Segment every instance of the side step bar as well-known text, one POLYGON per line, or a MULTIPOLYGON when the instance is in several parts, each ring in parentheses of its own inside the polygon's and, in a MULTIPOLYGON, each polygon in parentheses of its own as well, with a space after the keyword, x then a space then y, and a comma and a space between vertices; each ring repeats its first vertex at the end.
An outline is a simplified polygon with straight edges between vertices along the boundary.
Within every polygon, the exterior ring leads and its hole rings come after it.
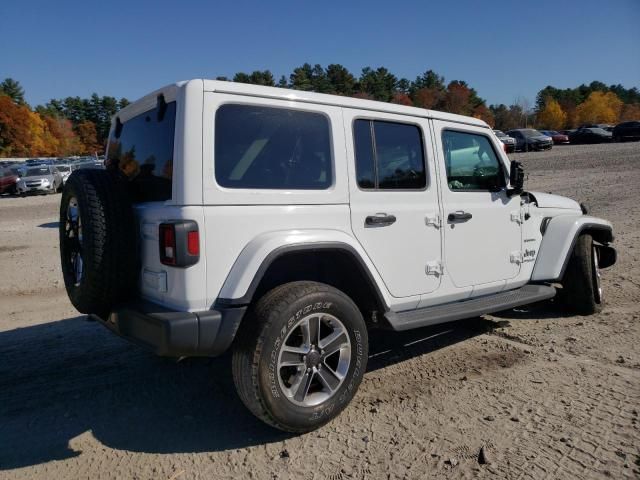
POLYGON ((549 299, 555 296, 556 292, 555 287, 540 285, 526 285, 521 288, 477 298, 403 312, 388 312, 384 315, 394 330, 400 331, 463 319, 501 311, 523 305, 549 299))

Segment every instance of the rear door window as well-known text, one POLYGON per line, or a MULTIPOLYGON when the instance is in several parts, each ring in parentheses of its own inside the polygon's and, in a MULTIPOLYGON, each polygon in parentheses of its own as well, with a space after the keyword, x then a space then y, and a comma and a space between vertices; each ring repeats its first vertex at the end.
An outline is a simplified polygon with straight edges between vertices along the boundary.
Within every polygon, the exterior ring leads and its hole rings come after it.
POLYGON ((353 126, 356 162, 356 171, 358 186, 363 189, 397 190, 402 189, 421 189, 426 187, 426 178, 423 142, 420 128, 415 125, 384 121, 356 119, 353 126))
POLYGON ((155 108, 132 118, 114 128, 109 143, 107 157, 105 164, 108 169, 119 170, 129 181, 130 191, 134 202, 161 201, 172 199, 172 189, 173 151, 174 146, 176 101, 167 103, 161 103, 155 108))
POLYGON ((273 189, 307 189, 316 190, 329 188, 333 181, 330 126, 328 118, 320 113, 253 105, 224 104, 216 111, 215 122, 215 179, 220 186, 230 188, 273 189))

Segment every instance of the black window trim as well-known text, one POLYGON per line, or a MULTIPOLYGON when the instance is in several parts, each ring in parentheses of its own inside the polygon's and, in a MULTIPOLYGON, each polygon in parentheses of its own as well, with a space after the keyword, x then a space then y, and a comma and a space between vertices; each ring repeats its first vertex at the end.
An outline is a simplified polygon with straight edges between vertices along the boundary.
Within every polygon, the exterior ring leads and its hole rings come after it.
MULTIPOLYGON (((212 141, 213 181, 215 186, 222 191, 229 192, 239 192, 256 190, 262 193, 280 193, 284 191, 291 191, 297 193, 317 194, 319 192, 329 192, 335 190, 337 182, 336 168, 335 143, 331 118, 326 112, 320 109, 308 109, 306 104, 302 104, 305 108, 292 107, 291 105, 275 105, 271 103, 265 104, 249 101, 235 100, 231 101, 224 101, 216 105, 213 114, 213 143, 212 141), (216 163, 215 159, 216 137, 215 133, 216 127, 216 120, 217 114, 220 108, 227 105, 249 106, 278 109, 319 114, 323 116, 326 120, 328 125, 330 153, 331 157, 331 183, 325 188, 319 189, 297 188, 280 189, 268 188, 229 187, 218 184, 216 174, 216 163)), ((259 96, 260 101, 265 99, 259 96)))
POLYGON ((383 118, 371 116, 356 116, 352 118, 351 129, 351 133, 353 148, 355 184, 359 191, 367 193, 374 192, 425 192, 429 190, 431 186, 431 178, 428 167, 429 163, 429 158, 426 147, 427 144, 423 126, 416 122, 391 120, 383 118), (413 126, 419 128, 423 157, 423 164, 425 175, 425 186, 421 188, 410 188, 382 189, 378 187, 378 168, 377 155, 375 141, 375 135, 373 125, 374 121, 413 126), (357 166, 355 136, 355 122, 358 120, 365 120, 369 121, 371 131, 372 151, 374 155, 374 162, 375 184, 374 188, 363 188, 359 185, 357 175, 357 166))
MULTIPOLYGON (((440 140, 442 144, 442 157, 444 162, 445 156, 444 148, 445 148, 443 136, 445 132, 448 131, 476 135, 486 137, 490 145, 499 164, 503 179, 504 185, 500 191, 505 191, 509 183, 506 173, 505 166, 501 156, 497 152, 495 146, 492 141, 490 136, 480 132, 468 130, 461 128, 453 128, 447 127, 441 129, 440 136, 440 140)), ((453 193, 475 193, 480 192, 497 193, 499 192, 492 192, 488 189, 460 189, 452 190, 449 185, 448 177, 446 171, 446 164, 443 172, 448 190, 453 193)))

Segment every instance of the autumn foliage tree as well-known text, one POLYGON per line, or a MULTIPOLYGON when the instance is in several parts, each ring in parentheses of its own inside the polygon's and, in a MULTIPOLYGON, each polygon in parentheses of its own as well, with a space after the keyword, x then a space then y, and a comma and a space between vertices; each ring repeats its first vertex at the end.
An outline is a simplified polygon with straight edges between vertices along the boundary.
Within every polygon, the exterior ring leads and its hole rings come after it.
POLYGON ((413 99, 416 106, 421 108, 430 109, 434 109, 442 103, 445 94, 443 90, 435 88, 424 87, 417 90, 413 92, 413 99))
POLYGON ((471 91, 464 82, 457 81, 453 81, 447 86, 447 90, 444 103, 445 105, 445 110, 452 113, 461 114, 468 114, 469 102, 471 91))
POLYGON ((493 128, 495 124, 495 119, 493 114, 489 108, 485 104, 481 104, 473 109, 472 116, 479 119, 483 120, 493 128))
POLYGON ((413 103, 411 99, 406 93, 396 92, 393 96, 391 103, 393 103, 408 106, 413 106, 413 103))
POLYGON ((627 104, 623 105, 622 110, 620 116, 620 122, 629 121, 636 121, 640 119, 640 103, 634 103, 632 104, 627 104))
POLYGON ((615 93, 611 92, 604 93, 599 91, 595 91, 590 94, 586 100, 577 107, 576 112, 577 121, 580 123, 616 123, 619 117, 623 106, 622 102, 615 93))
POLYGON ((557 130, 563 128, 567 120, 567 115, 557 101, 552 98, 548 98, 545 103, 544 108, 538 113, 537 122, 539 126, 553 130, 557 130))
POLYGON ((29 156, 33 150, 34 144, 34 140, 32 135, 33 129, 31 123, 32 119, 30 110, 26 106, 17 104, 7 95, 0 95, 0 155, 5 156, 29 156))
POLYGON ((87 120, 78 124, 75 129, 75 132, 79 141, 83 148, 82 154, 92 154, 103 149, 97 138, 97 134, 96 125, 92 122, 87 120))
MULTIPOLYGON (((62 100, 53 99, 45 105, 39 105, 32 111, 24 99, 24 92, 18 81, 7 79, 0 83, 0 156, 55 156, 88 155, 103 152, 111 121, 111 116, 128 104, 128 100, 93 94, 90 98, 68 97, 62 100)), ((248 77, 253 81, 268 84, 270 73, 255 72, 248 77)))

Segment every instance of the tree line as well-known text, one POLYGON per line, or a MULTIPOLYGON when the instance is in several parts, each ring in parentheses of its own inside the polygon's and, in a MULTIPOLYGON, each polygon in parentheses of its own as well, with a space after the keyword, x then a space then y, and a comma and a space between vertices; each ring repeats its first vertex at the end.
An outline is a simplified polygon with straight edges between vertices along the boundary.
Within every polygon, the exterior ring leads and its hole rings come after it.
POLYGON ((109 131, 111 117, 130 102, 124 98, 118 99, 108 96, 99 96, 94 93, 90 98, 70 97, 62 99, 53 99, 44 105, 39 105, 32 109, 24 99, 24 90, 17 81, 7 77, 0 85, 0 157, 61 156, 103 154, 109 131))
MULTIPOLYGON (((429 69, 412 80, 398 77, 384 67, 377 68, 365 67, 357 77, 341 64, 331 64, 326 67, 306 63, 294 69, 288 77, 283 74, 277 81, 270 70, 257 70, 250 73, 238 72, 231 78, 220 76, 216 80, 230 81, 362 98, 443 111, 476 117, 501 130, 530 126, 552 129, 572 128, 585 123, 616 123, 620 121, 640 119, 640 91, 635 87, 627 89, 620 85, 606 85, 599 80, 573 88, 561 89, 549 85, 538 92, 533 106, 524 98, 516 98, 512 105, 488 105, 475 89, 462 80, 445 81, 444 77, 429 69)), ((31 109, 24 99, 24 92, 19 83, 7 78, 0 86, 0 156, 59 156, 103 153, 108 135, 111 117, 130 102, 126 99, 94 94, 89 98, 71 97, 55 99, 31 109)))
POLYGON ((271 86, 375 100, 444 111, 481 118, 491 123, 492 115, 485 100, 479 97, 477 91, 461 80, 453 80, 447 83, 444 77, 431 70, 427 70, 413 80, 398 77, 384 67, 377 68, 365 67, 357 77, 341 64, 330 64, 326 68, 319 64, 313 65, 306 63, 294 69, 288 78, 282 75, 277 82, 269 70, 248 73, 240 72, 230 78, 221 76, 215 78, 220 80, 271 86))
POLYGON ((538 93, 533 107, 522 97, 515 99, 512 105, 488 105, 465 81, 455 80, 446 83, 444 77, 429 69, 413 81, 397 77, 383 66, 375 70, 366 66, 357 78, 342 65, 332 64, 325 68, 318 64, 314 66, 306 63, 292 71, 288 79, 284 75, 276 82, 270 70, 237 73, 230 79, 226 77, 216 77, 222 80, 357 97, 401 104, 471 116, 482 119, 497 129, 506 130, 528 126, 549 129, 573 128, 586 123, 614 123, 640 119, 640 90, 636 87, 628 89, 619 84, 609 86, 597 80, 574 88, 560 89, 548 85, 538 93))

